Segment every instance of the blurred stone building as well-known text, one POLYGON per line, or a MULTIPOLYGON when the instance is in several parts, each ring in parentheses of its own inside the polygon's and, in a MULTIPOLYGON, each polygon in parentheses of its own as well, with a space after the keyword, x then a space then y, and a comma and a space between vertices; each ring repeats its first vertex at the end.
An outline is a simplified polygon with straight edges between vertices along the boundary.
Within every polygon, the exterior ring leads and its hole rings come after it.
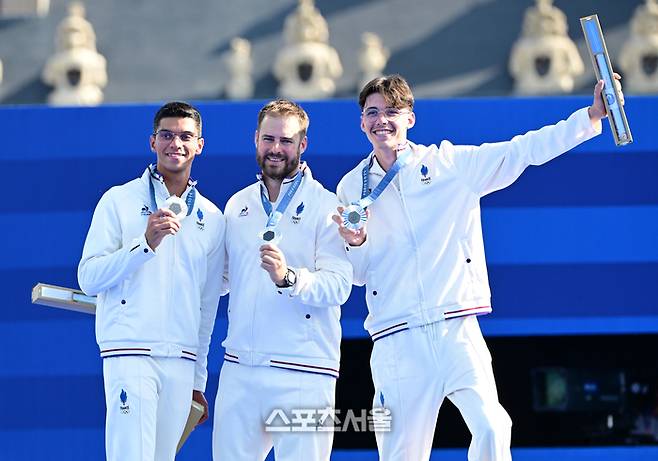
MULTIPOLYGON (((285 44, 284 25, 299 6, 298 0, 196 0, 190 3, 171 0, 85 0, 86 19, 92 24, 96 37, 96 49, 107 61, 107 84, 103 89, 105 103, 153 102, 171 99, 206 100, 225 99, 232 89, 227 57, 233 50, 231 43, 237 36, 248 41, 253 98, 271 98, 277 96, 280 83, 274 76, 275 59, 285 44)), ((389 55, 383 73, 401 73, 411 82, 418 97, 514 95, 514 81, 508 69, 511 49, 521 33, 525 12, 535 4, 534 0, 316 0, 314 4, 328 25, 328 45, 337 51, 343 74, 336 73, 333 97, 354 98, 363 73, 360 63, 364 31, 376 34, 389 55)), ((42 81, 41 75, 48 60, 54 53, 57 27, 67 15, 69 0, 50 0, 46 9, 34 0, 34 13, 4 15, 0 7, 0 60, 4 72, 0 86, 0 104, 46 103, 53 89, 42 81)), ((631 19, 637 7, 644 4, 646 0, 555 0, 552 4, 563 12, 567 20, 568 32, 585 64, 585 72, 575 78, 572 94, 590 93, 594 78, 579 22, 580 17, 595 13, 599 15, 613 63, 618 68, 619 52, 631 34, 631 19)))

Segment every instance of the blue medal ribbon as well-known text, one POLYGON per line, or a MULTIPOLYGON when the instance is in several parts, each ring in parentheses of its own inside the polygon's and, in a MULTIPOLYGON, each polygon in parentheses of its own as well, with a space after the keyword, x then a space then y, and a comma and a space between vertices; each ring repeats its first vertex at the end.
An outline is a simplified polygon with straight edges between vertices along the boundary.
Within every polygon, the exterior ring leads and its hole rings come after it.
POLYGON ((365 209, 373 203, 381 194, 395 177, 403 166, 405 166, 411 159, 411 155, 413 152, 409 144, 407 146, 403 152, 398 156, 395 162, 392 166, 386 173, 384 177, 374 189, 368 195, 369 183, 369 177, 370 169, 374 161, 374 154, 373 158, 369 164, 362 169, 362 187, 361 200, 352 203, 365 209))
MULTIPOLYGON (((151 178, 149 178, 149 188, 152 210, 153 213, 158 209, 156 200, 155 195, 155 190, 154 186, 153 181, 157 179, 158 172, 154 165, 150 165, 149 167, 151 174, 151 178)), ((190 190, 187 195, 185 201, 188 208, 186 216, 190 215, 193 209, 195 202, 196 194, 196 190, 195 185, 192 185, 190 190)))
POLYGON ((369 163, 362 169, 362 186, 361 199, 352 203, 351 205, 345 208, 342 214, 343 223, 346 227, 356 230, 362 228, 367 219, 365 210, 375 201, 392 181, 398 173, 402 167, 409 163, 412 157, 413 152, 408 142, 405 150, 399 155, 394 163, 376 187, 368 194, 369 186, 369 174, 374 161, 374 154, 369 163))
POLYGON ((271 203, 267 195, 266 189, 261 183, 261 199, 263 207, 268 217, 265 229, 262 233, 263 239, 267 241, 271 241, 274 239, 276 232, 275 230, 298 189, 301 184, 303 178, 303 174, 300 170, 296 175, 291 185, 285 193, 276 209, 274 211, 271 203), (271 238, 266 238, 266 234, 271 238))

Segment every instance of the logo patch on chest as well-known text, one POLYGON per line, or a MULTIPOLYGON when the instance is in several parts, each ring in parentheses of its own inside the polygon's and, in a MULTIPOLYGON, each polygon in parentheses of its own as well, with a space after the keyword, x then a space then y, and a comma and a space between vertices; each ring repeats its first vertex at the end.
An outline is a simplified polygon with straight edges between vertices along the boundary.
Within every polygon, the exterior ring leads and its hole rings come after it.
POLYGON ((204 216, 200 208, 198 208, 197 211, 197 218, 198 218, 196 222, 197 226, 200 230, 204 230, 205 226, 205 224, 203 220, 204 218, 204 216))
POLYGON ((426 185, 430 184, 432 180, 431 176, 429 176, 429 170, 427 166, 423 164, 422 163, 420 170, 421 175, 421 179, 420 179, 422 184, 426 185))
POLYGON ((304 210, 305 207, 303 202, 301 202, 297 208, 296 210, 296 214, 292 216, 291 220, 293 224, 297 224, 299 223, 301 219, 301 215, 304 210))

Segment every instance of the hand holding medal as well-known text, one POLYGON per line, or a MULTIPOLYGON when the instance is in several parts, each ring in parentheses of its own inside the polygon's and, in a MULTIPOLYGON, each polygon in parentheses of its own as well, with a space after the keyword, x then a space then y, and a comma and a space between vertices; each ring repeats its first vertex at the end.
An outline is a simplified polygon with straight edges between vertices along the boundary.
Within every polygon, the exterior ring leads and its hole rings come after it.
POLYGON ((353 204, 344 208, 340 206, 341 210, 340 213, 342 220, 342 224, 345 228, 353 230, 358 230, 364 227, 364 226, 367 221, 368 216, 365 208, 357 204, 353 204))
POLYGON ((167 235, 175 235, 180 229, 180 221, 176 214, 168 208, 162 208, 151 214, 148 219, 145 235, 147 243, 151 249, 155 250, 167 235))
POLYGON ((149 215, 145 236, 147 243, 151 249, 155 250, 162 240, 167 235, 174 235, 181 229, 181 222, 194 208, 196 196, 196 188, 192 186, 186 196, 185 200, 175 195, 171 195, 164 203, 162 208, 156 210, 157 204, 155 194, 155 190, 154 181, 156 181, 153 171, 156 165, 150 165, 149 168, 152 172, 152 176, 149 181, 149 193, 151 205, 151 209, 156 211, 149 215))
POLYGON ((261 266, 269 275, 273 283, 280 285, 283 280, 288 270, 288 268, 285 256, 281 250, 274 244, 270 243, 266 243, 259 248, 260 254, 261 266))
POLYGON ((337 209, 338 214, 331 215, 333 220, 339 227, 339 233, 344 240, 351 246, 360 246, 366 239, 367 234, 366 227, 366 223, 369 216, 369 210, 363 210, 364 216, 362 221, 362 225, 358 228, 346 225, 344 215, 351 212, 346 212, 347 208, 340 206, 337 209))
MULTIPOLYGON (((368 185, 369 181, 370 169, 374 160, 374 156, 369 165, 363 168, 361 174, 363 181, 363 185, 361 189, 361 200, 352 203, 345 207, 339 207, 340 222, 333 218, 339 226, 340 235, 348 242, 351 241, 344 236, 352 234, 344 234, 343 229, 355 231, 361 230, 368 220, 368 214, 366 210, 381 194, 396 176, 402 167, 406 165, 411 159, 413 152, 408 142, 398 146, 397 150, 397 158, 384 177, 370 193, 368 185)), ((361 241, 360 245, 365 239, 365 231, 362 238, 356 239, 361 241)))

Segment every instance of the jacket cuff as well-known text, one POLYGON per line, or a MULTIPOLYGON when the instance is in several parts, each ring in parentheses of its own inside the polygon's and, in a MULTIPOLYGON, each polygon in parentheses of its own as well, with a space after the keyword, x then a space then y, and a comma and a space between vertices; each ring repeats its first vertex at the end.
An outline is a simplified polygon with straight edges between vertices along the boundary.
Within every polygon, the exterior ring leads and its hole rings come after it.
POLYGON ((295 272, 296 279, 294 285, 290 287, 279 287, 276 285, 274 285, 277 294, 281 296, 295 297, 299 295, 302 287, 308 275, 308 271, 306 269, 288 266, 288 268, 295 272))
POLYGON ((359 246, 351 246, 348 242, 344 241, 343 242, 345 253, 348 259, 353 265, 360 263, 366 254, 369 247, 369 240, 366 236, 366 240, 359 246))
POLYGON ((589 116, 589 106, 576 111, 576 115, 581 129, 587 139, 589 139, 602 133, 602 125, 603 119, 599 120, 594 126, 589 116))
POLYGON ((134 239, 132 241, 129 248, 129 253, 135 258, 145 261, 155 256, 155 252, 148 244, 146 240, 145 233, 134 239))

